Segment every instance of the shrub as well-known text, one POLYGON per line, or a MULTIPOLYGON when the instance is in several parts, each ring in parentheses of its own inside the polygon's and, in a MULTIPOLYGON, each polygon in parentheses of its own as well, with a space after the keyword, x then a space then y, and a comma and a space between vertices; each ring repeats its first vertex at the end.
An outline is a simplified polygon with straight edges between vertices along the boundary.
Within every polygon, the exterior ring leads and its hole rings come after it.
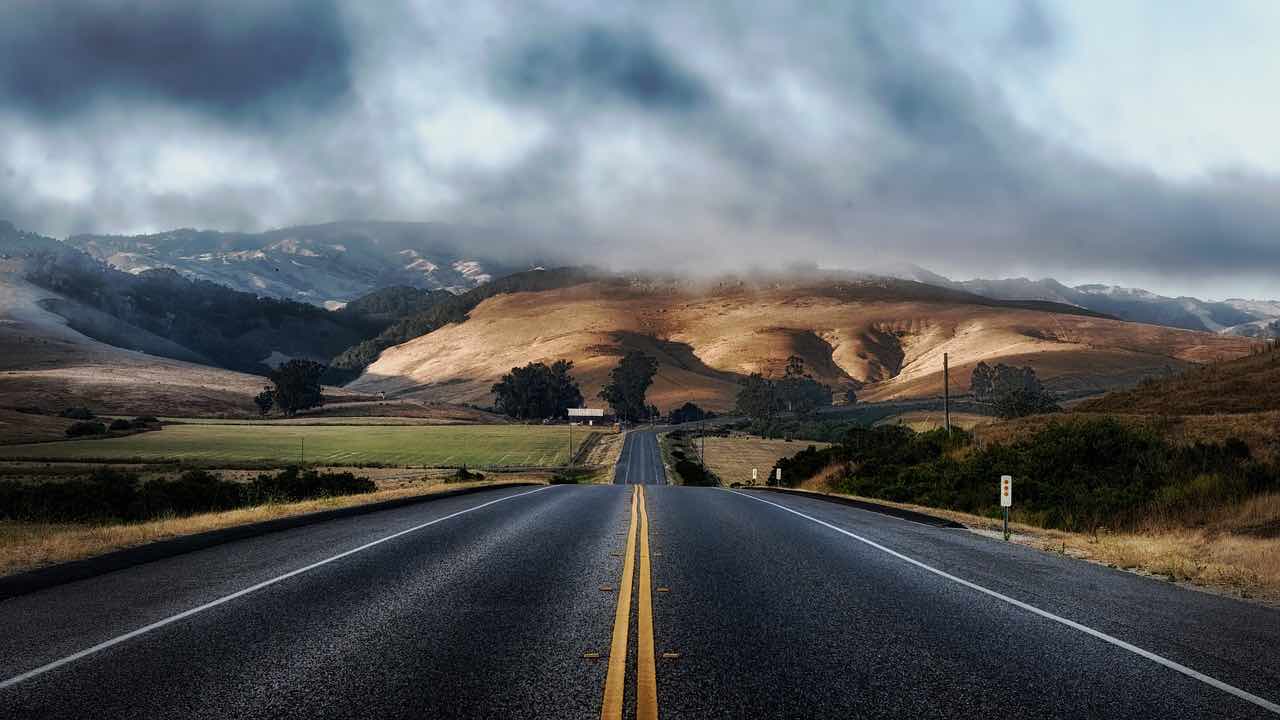
POLYGON ((148 425, 160 424, 160 420, 153 416, 140 416, 133 418, 132 422, 135 427, 142 427, 148 425))
POLYGON ((83 420, 92 420, 96 417, 92 411, 84 407, 69 407, 60 412, 60 416, 64 418, 83 420))
POLYGON ((677 461, 675 465, 675 471, 680 477, 682 484, 689 486, 712 486, 716 485, 714 478, 709 474, 701 464, 685 459, 677 461))
POLYGON ((73 424, 65 430, 66 436, 71 438, 95 435, 100 435, 106 433, 107 429, 103 423, 94 421, 80 421, 73 424))
POLYGON ((107 428, 112 431, 126 431, 134 429, 134 424, 128 420, 120 419, 114 419, 107 428))
POLYGON ((137 475, 108 468, 101 468, 83 478, 41 483, 0 482, 0 519, 45 522, 84 522, 114 520, 141 521, 169 515, 185 515, 234 509, 267 500, 293 501, 374 491, 376 487, 371 480, 348 473, 320 473, 289 468, 274 476, 263 474, 250 483, 230 482, 202 470, 188 471, 173 479, 141 483, 137 475))
POLYGON ((297 466, 291 466, 275 475, 261 474, 248 484, 246 494, 249 502, 288 502, 335 496, 357 494, 376 491, 376 485, 366 477, 358 477, 349 472, 335 473, 320 473, 314 470, 301 471, 297 466))
POLYGON ((1132 525, 1158 511, 1183 514, 1280 487, 1276 468, 1251 459, 1246 444, 1234 438, 1220 444, 1171 445, 1149 430, 1133 429, 1111 419, 1056 422, 1021 442, 978 449, 971 446, 971 436, 963 431, 915 433, 898 425, 851 430, 841 444, 821 450, 809 448, 779 462, 784 484, 795 485, 836 463, 848 469, 833 481, 838 490, 854 494, 983 514, 997 513, 996 481, 1002 473, 1015 476, 1015 516, 1048 527, 1076 530, 1132 525))
POLYGON ((453 475, 448 478, 447 482, 456 482, 477 481, 482 480, 486 477, 482 473, 470 471, 464 466, 456 471, 453 475))

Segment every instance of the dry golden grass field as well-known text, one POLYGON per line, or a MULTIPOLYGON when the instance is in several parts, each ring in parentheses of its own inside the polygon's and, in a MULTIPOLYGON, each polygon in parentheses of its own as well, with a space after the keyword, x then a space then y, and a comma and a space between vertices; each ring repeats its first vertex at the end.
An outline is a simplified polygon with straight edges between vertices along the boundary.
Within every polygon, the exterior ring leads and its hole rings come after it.
POLYGON ((726 486, 733 483, 752 484, 752 468, 758 469, 758 484, 765 484, 768 474, 778 460, 792 455, 812 445, 821 448, 829 444, 796 440, 790 442, 779 439, 765 439, 753 436, 735 434, 728 437, 706 437, 706 464, 726 486))
POLYGON ((980 361, 1031 364, 1050 388, 1073 393, 1095 392, 1203 362, 1246 355, 1255 346, 1251 340, 1078 315, 987 304, 971 298, 932 294, 910 284, 803 282, 752 285, 726 282, 715 285, 599 282, 548 291, 505 294, 486 299, 465 320, 385 351, 349 389, 353 391, 452 402, 488 403, 490 385, 512 367, 530 362, 570 358, 587 399, 593 398, 622 354, 636 348, 655 356, 661 365, 648 399, 664 411, 689 400, 721 412, 732 406, 738 376, 755 372, 779 374, 789 355, 800 355, 816 378, 836 388, 857 387, 864 401, 940 395, 942 355, 949 352, 954 390, 964 391, 972 365, 980 361))

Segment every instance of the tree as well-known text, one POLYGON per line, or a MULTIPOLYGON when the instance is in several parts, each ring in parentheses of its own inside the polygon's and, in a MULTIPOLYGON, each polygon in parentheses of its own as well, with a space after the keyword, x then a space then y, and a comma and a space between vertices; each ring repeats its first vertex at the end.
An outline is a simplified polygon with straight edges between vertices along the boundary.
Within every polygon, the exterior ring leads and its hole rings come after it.
POLYGON ((261 415, 265 416, 269 414, 275 403, 275 391, 270 387, 262 389, 264 390, 254 397, 254 401, 258 408, 261 415))
POLYGON ((492 387, 496 409, 509 416, 520 419, 539 419, 566 415, 568 408, 582 406, 583 398, 578 385, 570 373, 574 363, 566 360, 558 360, 550 366, 540 362, 514 368, 492 387))
MULTIPOLYGON (((988 368, 980 378, 983 395, 977 397, 993 403, 999 416, 1006 419, 1060 410, 1052 394, 1047 392, 1031 367, 1015 367, 999 364, 993 369, 988 368), (988 376, 991 390, 985 390, 988 376)), ((974 375, 978 374, 977 367, 974 375)))
POLYGON ((308 360, 295 359, 282 364, 270 372, 269 377, 274 385, 274 403, 287 416, 293 416, 299 411, 323 405, 324 399, 322 394, 321 377, 326 369, 326 365, 308 360))
POLYGON ((599 393, 599 397, 609 403, 616 416, 623 420, 634 421, 641 419, 649 412, 645 400, 645 395, 656 374, 658 364, 656 360, 640 351, 633 350, 627 354, 610 373, 608 382, 599 393))
POLYGON ((766 421, 772 418, 778 408, 777 392, 774 382, 765 377, 760 373, 754 373, 746 378, 739 380, 739 389, 736 400, 737 412, 747 416, 754 420, 766 421))
POLYGON ((696 422, 706 419, 707 413, 697 405, 691 402, 686 402, 682 406, 671 412, 670 418, 671 424, 679 424, 687 422, 696 422))
POLYGON ((845 389, 844 394, 844 405, 853 405, 857 403, 856 389, 850 386, 845 389))
POLYGON ((832 394, 830 388, 814 379, 806 370, 804 361, 801 357, 793 355, 788 358, 783 378, 777 385, 777 394, 780 401, 787 410, 805 416, 819 407, 832 405, 832 394))
POLYGON ((972 370, 970 389, 975 400, 982 402, 988 402, 992 400, 994 392, 995 371, 984 362, 980 361, 972 370))

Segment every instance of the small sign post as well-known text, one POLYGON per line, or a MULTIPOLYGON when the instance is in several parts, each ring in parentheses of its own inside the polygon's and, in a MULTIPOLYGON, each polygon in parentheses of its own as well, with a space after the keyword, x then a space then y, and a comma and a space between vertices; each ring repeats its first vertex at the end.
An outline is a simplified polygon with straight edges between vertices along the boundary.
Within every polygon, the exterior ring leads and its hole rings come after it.
POLYGON ((752 484, 755 485, 758 480, 758 468, 752 468, 752 484))
POLYGON ((1004 526, 1003 533, 1005 542, 1010 539, 1009 522, 1009 515, 1012 504, 1012 476, 1008 475, 1002 475, 1000 481, 1000 503, 1003 510, 1004 522, 1004 526))
POLYGON ((776 472, 775 478, 777 486, 781 487, 782 475, 782 469, 777 467, 776 472))

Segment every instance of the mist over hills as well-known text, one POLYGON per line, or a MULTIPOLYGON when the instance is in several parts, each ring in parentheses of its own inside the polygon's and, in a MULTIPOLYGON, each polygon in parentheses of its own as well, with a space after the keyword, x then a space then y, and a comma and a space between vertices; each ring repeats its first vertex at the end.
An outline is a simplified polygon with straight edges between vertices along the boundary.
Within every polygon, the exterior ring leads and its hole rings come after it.
POLYGON ((1143 289, 1101 284, 1084 284, 1071 287, 1051 278, 1035 280, 1024 278, 954 280, 916 265, 899 265, 876 271, 889 275, 913 280, 937 286, 964 290, 992 298, 1016 300, 1039 300, 1069 304, 1130 321, 1187 329, 1259 338, 1280 337, 1280 302, 1267 300, 1229 299, 1217 302, 1184 296, 1174 297, 1163 296, 1143 289))
POLYGON ((509 234, 493 230, 434 223, 345 221, 325 224, 284 228, 260 233, 241 233, 186 229, 136 236, 89 234, 70 236, 65 243, 126 272, 137 273, 156 268, 171 268, 191 278, 212 281, 236 290, 334 308, 377 289, 399 285, 435 290, 463 291, 539 262, 536 254, 520 250, 509 234))
POLYGON ((353 390, 434 402, 487 404, 490 384, 513 366, 562 358, 573 360, 589 397, 622 353, 640 348, 661 363, 654 396, 660 405, 693 399, 720 410, 731 407, 737 379, 752 372, 778 373, 790 355, 800 355, 819 380, 868 400, 934 396, 940 390, 942 353, 949 353, 955 380, 979 361, 1033 365, 1051 388, 1075 397, 1126 386, 1205 362, 1245 355, 1257 344, 1240 335, 1267 331, 1280 315, 1277 303, 1167 298, 1141 290, 1021 279, 955 281, 917 266, 872 271, 826 270, 794 264, 788 270, 693 277, 681 272, 621 272, 576 266, 508 272, 515 254, 494 252, 486 238, 445 225, 348 222, 248 234, 182 230, 147 236, 80 235, 63 242, 0 224, 0 258, 10 257, 6 282, 32 284, 44 294, 19 293, 74 331, 112 347, 254 374, 293 356, 329 363, 331 383, 348 383, 353 390))

